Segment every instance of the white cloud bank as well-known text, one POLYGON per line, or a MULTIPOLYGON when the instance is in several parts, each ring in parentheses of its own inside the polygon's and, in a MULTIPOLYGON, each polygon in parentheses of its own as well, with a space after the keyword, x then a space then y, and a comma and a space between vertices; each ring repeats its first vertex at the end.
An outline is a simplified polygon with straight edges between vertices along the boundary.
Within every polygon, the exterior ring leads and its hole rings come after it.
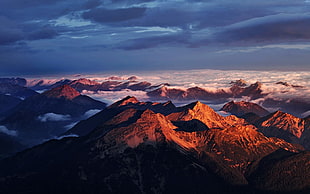
POLYGON ((143 101, 147 101, 149 97, 147 95, 145 91, 133 91, 129 89, 123 89, 125 90, 117 91, 101 91, 95 92, 83 90, 82 93, 83 95, 87 95, 97 100, 103 101, 109 105, 113 103, 126 97, 127 96, 135 96, 138 100, 143 101))
POLYGON ((60 140, 64 138, 71 137, 80 137, 78 135, 74 134, 68 134, 70 135, 65 135, 53 138, 59 140, 60 140))
POLYGON ((310 116, 310 110, 306 112, 305 112, 302 114, 300 115, 304 118, 310 116))
POLYGON ((4 126, 0 126, 0 133, 3 133, 10 136, 17 136, 18 135, 17 131, 13 130, 9 130, 8 128, 4 126))
POLYGON ((72 123, 71 123, 67 125, 64 126, 64 129, 67 130, 68 130, 74 127, 78 122, 74 122, 72 123))
POLYGON ((86 111, 83 116, 84 119, 86 119, 96 114, 102 110, 99 109, 93 109, 86 111))
POLYGON ((71 116, 70 115, 66 115, 51 113, 46 113, 46 114, 38 116, 38 120, 42 122, 55 121, 66 121, 71 120, 71 116))
MULTIPOLYGON (((241 79, 246 80, 248 85, 249 85, 258 81, 263 84, 262 89, 264 93, 269 93, 268 98, 287 99, 301 99, 310 101, 310 71, 253 71, 231 70, 224 71, 218 70, 201 69, 199 70, 177 71, 165 71, 143 72, 136 72, 135 76, 139 77, 139 81, 146 81, 156 85, 163 83, 168 83, 170 84, 169 88, 176 88, 183 89, 197 86, 198 87, 204 88, 209 91, 215 91, 219 89, 224 89, 226 90, 231 87, 230 82, 241 79), (276 84, 278 82, 286 82, 292 86, 303 86, 301 87, 293 87, 276 84)), ((97 93, 89 91, 83 91, 83 94, 87 95, 110 104, 125 97, 125 96, 129 95, 137 97, 140 101, 145 101, 149 100, 148 97, 144 91, 133 91, 126 89, 128 90, 116 91, 101 91, 97 93)), ((110 75, 105 74, 101 74, 101 81, 110 75)), ((120 73, 120 75, 116 75, 114 76, 127 77, 131 74, 125 75, 120 73)), ((100 80, 100 75, 93 75, 95 79, 100 80)), ((92 79, 91 75, 87 75, 87 78, 92 79)))

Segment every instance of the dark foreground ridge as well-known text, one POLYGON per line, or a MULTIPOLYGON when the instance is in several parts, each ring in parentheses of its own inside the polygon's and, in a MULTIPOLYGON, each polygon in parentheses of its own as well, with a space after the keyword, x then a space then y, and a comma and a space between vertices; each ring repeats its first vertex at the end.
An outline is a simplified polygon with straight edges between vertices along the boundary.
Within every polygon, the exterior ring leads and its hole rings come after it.
POLYGON ((12 157, 0 161, 0 193, 148 193, 310 193, 310 151, 305 151, 302 146, 290 143, 274 137, 269 138, 260 133, 257 128, 244 120, 235 116, 223 117, 206 105, 200 102, 195 102, 183 107, 176 107, 170 102, 164 103, 142 102, 133 97, 126 97, 72 128, 69 133, 77 133, 80 137, 70 137, 59 140, 52 140, 22 152, 12 157))

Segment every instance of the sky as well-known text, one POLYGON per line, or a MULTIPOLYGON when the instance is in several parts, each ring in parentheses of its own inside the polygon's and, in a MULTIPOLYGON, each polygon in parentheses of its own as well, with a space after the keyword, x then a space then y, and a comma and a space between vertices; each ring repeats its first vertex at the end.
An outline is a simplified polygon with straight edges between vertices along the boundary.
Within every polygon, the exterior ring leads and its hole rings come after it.
POLYGON ((255 70, 310 71, 310 0, 204 0, 92 0, 0 0, 0 75, 13 75, 101 72, 116 71, 209 69, 230 70, 255 70))

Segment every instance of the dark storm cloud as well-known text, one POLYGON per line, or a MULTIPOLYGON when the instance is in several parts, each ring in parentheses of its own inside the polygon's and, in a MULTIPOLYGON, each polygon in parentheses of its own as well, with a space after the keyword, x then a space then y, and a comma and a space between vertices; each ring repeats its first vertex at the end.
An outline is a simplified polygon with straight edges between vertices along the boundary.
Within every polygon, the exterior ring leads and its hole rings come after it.
POLYGON ((129 21, 128 23, 124 23, 124 25, 135 26, 133 25, 142 26, 151 26, 170 27, 180 27, 184 28, 185 27, 190 23, 194 21, 195 21, 194 18, 195 14, 189 11, 180 9, 172 8, 167 9, 157 8, 153 8, 147 10, 143 18, 138 19, 140 20, 129 21))
MULTIPOLYGON (((198 55, 193 55, 200 49, 208 49, 210 59, 216 60, 216 55, 212 58, 211 54, 223 49, 231 50, 237 48, 243 50, 247 47, 277 43, 297 42, 302 43, 310 40, 310 20, 309 22, 310 4, 303 0, 236 0, 232 1, 226 0, 173 0, 169 1, 157 0, 52 0, 0 0, 0 62, 4 64, 33 64, 32 68, 23 65, 23 70, 33 71, 37 68, 43 71, 60 70, 64 67, 57 66, 57 64, 72 64, 67 69, 71 68, 77 63, 90 63, 99 64, 103 59, 100 55, 105 54, 104 60, 109 57, 109 64, 114 64, 122 58, 119 64, 129 63, 137 57, 141 53, 158 49, 169 50, 168 56, 173 55, 178 57, 178 52, 173 52, 172 48, 183 49, 186 56, 188 52, 188 59, 196 60, 198 55), (78 52, 84 53, 77 60, 76 57, 78 52), (129 53, 136 53, 133 58, 129 53), (49 56, 56 61, 51 62, 49 56), (123 59, 120 55, 126 55, 123 59)), ((158 62, 167 60, 163 57, 157 57, 158 62)), ((0 67, 0 71, 5 68, 0 67)), ((121 65, 117 68, 121 69, 121 65)))
POLYGON ((10 8, 23 8, 27 7, 36 6, 49 5, 54 4, 58 2, 61 2, 61 0, 1 0, 0 6, 1 5, 10 8))
POLYGON ((20 31, 16 29, 0 29, 0 45, 4 45, 16 42, 23 39, 23 33, 20 31))
POLYGON ((257 43, 261 42, 263 43, 285 41, 301 41, 310 39, 310 15, 280 15, 264 17, 234 25, 231 26, 216 35, 216 39, 212 41, 221 42, 225 41, 228 42, 242 42, 257 43))
POLYGON ((126 2, 126 4, 133 4, 147 2, 152 2, 157 0, 111 0, 111 1, 116 3, 117 2, 126 2))
POLYGON ((229 25, 240 21, 257 17, 263 16, 267 14, 273 14, 273 11, 267 10, 253 6, 246 6, 239 5, 238 7, 229 4, 224 7, 220 7, 212 5, 206 7, 192 6, 187 7, 183 5, 177 5, 173 7, 164 8, 160 7, 151 8, 147 9, 145 15, 138 20, 134 20, 122 23, 122 25, 129 26, 149 26, 172 27, 179 27, 185 29, 195 30, 200 29, 207 27, 215 27, 229 25))
POLYGON ((31 40, 50 39, 53 38, 59 35, 56 31, 55 29, 48 27, 43 27, 43 28, 30 33, 28 36, 28 39, 31 40))
POLYGON ((126 50, 136 50, 150 48, 156 47, 160 45, 165 45, 169 46, 174 45, 187 44, 187 41, 189 36, 188 34, 178 33, 180 34, 162 36, 158 36, 143 38, 132 39, 121 43, 118 48, 126 50))
POLYGON ((41 0, 43 1, 37 0, 34 1, 30 0, 0 0, 0 15, 3 15, 22 23, 27 22, 34 20, 39 20, 46 23, 51 19, 55 19, 63 15, 65 15, 73 11, 84 10, 83 5, 88 2, 85 0, 67 1, 55 0, 41 0))
POLYGON ((8 19, 8 18, 1 16, 0 17, 0 22, 1 26, 0 31, 0 45, 3 45, 12 43, 23 39, 23 32, 18 28, 17 24, 13 21, 8 19))
POLYGON ((4 17, 0 17, 0 24, 2 24, 2 26, 0 29, 0 46, 3 45, 13 44, 21 41, 30 40, 50 39, 56 37, 58 34, 56 30, 50 26, 47 25, 42 27, 37 25, 25 25, 23 26, 19 25, 15 22, 4 17))
POLYGON ((126 8, 110 10, 110 9, 97 8, 86 12, 84 12, 83 17, 85 19, 89 19, 98 22, 106 23, 115 22, 119 22, 133 19, 142 17, 144 15, 146 8, 134 7, 130 8, 126 8))
POLYGON ((101 1, 99 0, 90 0, 86 2, 82 7, 82 8, 86 9, 90 9, 98 7, 100 4, 101 6, 101 1))

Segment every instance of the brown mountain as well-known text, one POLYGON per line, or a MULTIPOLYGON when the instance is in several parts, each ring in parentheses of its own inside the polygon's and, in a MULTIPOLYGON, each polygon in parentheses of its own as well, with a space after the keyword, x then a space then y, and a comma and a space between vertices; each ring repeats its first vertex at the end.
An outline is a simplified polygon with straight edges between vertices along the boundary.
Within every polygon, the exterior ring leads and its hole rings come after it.
POLYGON ((198 101, 195 102, 190 104, 183 107, 181 107, 175 112, 167 116, 171 121, 188 121, 194 119, 196 119, 202 122, 209 128, 215 128, 222 129, 231 125, 225 121, 225 118, 216 113, 213 109, 206 105, 198 101))
POLYGON ((308 120, 299 118, 287 113, 285 113, 281 111, 277 111, 269 115, 256 120, 253 124, 263 133, 267 136, 270 137, 277 137, 285 140, 292 143, 297 143, 302 145, 307 149, 309 149, 310 147, 309 141, 310 137, 310 127, 308 124, 308 120))
POLYGON ((57 87, 43 93, 42 95, 44 95, 48 97, 49 98, 64 98, 70 100, 71 100, 75 98, 81 94, 79 92, 68 85, 63 85, 58 87, 57 87))
POLYGON ((261 117, 270 114, 267 110, 258 105, 254 103, 242 101, 238 102, 231 101, 223 106, 220 110, 223 111, 228 112, 232 114, 237 116, 241 116, 248 113, 253 113, 261 117))
POLYGON ((81 95, 79 92, 68 85, 63 85, 58 87, 57 87, 40 94, 33 96, 25 100, 16 107, 14 111, 28 111, 30 110, 36 114, 42 114, 51 112, 59 114, 64 114, 77 115, 81 114, 90 109, 101 108, 105 107, 105 104, 101 102, 84 95, 81 95))
POLYGON ((219 89, 216 91, 210 91, 206 89, 198 87, 195 87, 184 89, 169 88, 164 86, 155 90, 150 91, 146 94, 151 98, 157 100, 166 100, 170 99, 175 100, 204 100, 209 101, 220 102, 227 101, 228 98, 239 98, 243 96, 247 96, 252 99, 256 99, 264 96, 267 94, 263 94, 262 89, 261 90, 262 85, 259 81, 255 83, 245 87, 245 85, 240 85, 239 83, 235 83, 228 89, 230 90, 219 89))
POLYGON ((309 174, 310 170, 307 166, 308 153, 302 151, 302 147, 288 143, 276 138, 269 138, 258 132, 254 126, 250 125, 242 119, 232 116, 226 118, 219 115, 206 105, 199 102, 193 103, 183 107, 175 108, 170 102, 164 103, 150 103, 140 102, 131 96, 126 98, 112 105, 84 122, 95 123, 88 130, 88 124, 80 127, 89 133, 79 138, 64 138, 60 140, 53 140, 20 153, 13 157, 0 161, 0 190, 6 193, 17 193, 27 190, 31 193, 39 192, 62 193, 202 193, 263 193, 285 191, 308 191, 310 184, 308 180, 299 180, 303 183, 299 187, 287 186, 283 189, 279 189, 284 184, 280 180, 294 179, 298 181, 304 173, 309 174), (282 161, 278 149, 286 150, 291 156, 291 160, 300 162, 294 168, 300 168, 297 174, 289 174, 283 179, 275 177, 276 182, 265 188, 261 186, 260 177, 268 179, 267 175, 258 173, 257 169, 272 165, 271 157, 283 163, 273 170, 280 174, 281 166, 289 166, 285 157, 282 161), (168 113, 166 107, 173 110, 168 113))
POLYGON ((152 84, 148 82, 140 82, 133 80, 119 81, 121 80, 111 80, 100 83, 96 81, 92 81, 88 79, 82 78, 81 79, 75 80, 74 80, 68 84, 78 91, 81 92, 84 90, 93 91, 97 92, 98 91, 119 91, 125 89, 129 89, 134 91, 138 90, 142 90, 143 91, 149 88, 152 84))
POLYGON ((115 116, 121 112, 127 109, 133 108, 138 110, 142 110, 149 109, 157 113, 161 113, 165 115, 166 115, 174 111, 177 108, 172 104, 171 100, 165 103, 139 102, 136 98, 131 96, 128 96, 123 99, 114 103, 105 109, 93 116, 86 120, 80 122, 75 126, 73 128, 66 132, 66 134, 76 134, 80 136, 82 136, 86 135, 97 127, 101 125, 109 119, 113 118, 115 116))

